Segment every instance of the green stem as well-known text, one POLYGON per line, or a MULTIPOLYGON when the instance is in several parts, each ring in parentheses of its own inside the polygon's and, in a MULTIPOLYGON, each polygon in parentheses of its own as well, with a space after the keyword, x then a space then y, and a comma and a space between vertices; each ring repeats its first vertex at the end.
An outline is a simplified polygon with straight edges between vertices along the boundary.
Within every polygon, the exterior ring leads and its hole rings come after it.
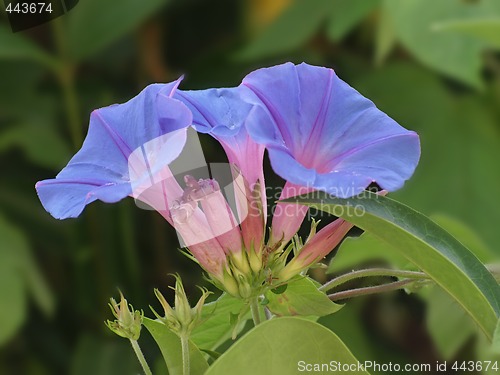
POLYGON ((402 289, 408 285, 413 283, 422 282, 422 280, 416 279, 407 279, 385 284, 376 286, 360 288, 338 292, 328 295, 329 299, 333 301, 356 297, 381 293, 402 289))
POLYGON ((139 345, 137 340, 134 340, 130 339, 131 344, 138 359, 142 367, 145 374, 146 375, 152 375, 152 373, 142 352, 139 345))
POLYGON ((258 297, 256 298, 251 299, 250 303, 250 307, 252 316, 254 323, 255 326, 259 325, 261 322, 259 307, 258 297))
POLYGON ((61 85, 69 129, 74 147, 77 149, 82 145, 82 136, 80 127, 81 123, 80 118, 80 112, 76 90, 74 76, 75 66, 69 55, 68 49, 68 45, 66 37, 66 33, 61 19, 57 18, 51 22, 54 37, 59 60, 61 61, 59 68, 56 72, 61 85))
POLYGON ((182 353, 183 371, 183 375, 189 375, 190 373, 190 368, 189 347, 189 339, 188 335, 185 334, 180 336, 181 342, 182 353))
POLYGON ((66 115, 68 119, 68 125, 70 130, 73 146, 77 149, 82 145, 82 136, 80 126, 79 106, 74 81, 74 71, 72 66, 68 66, 61 74, 60 78, 63 91, 63 95, 65 103, 66 115))
POLYGON ((394 277, 399 277, 409 279, 429 279, 429 276, 422 272, 409 271, 388 269, 382 268, 374 268, 372 269, 367 269, 355 271, 342 275, 328 282, 319 288, 320 291, 327 292, 336 287, 343 284, 355 279, 367 277, 379 277, 383 276, 394 277))

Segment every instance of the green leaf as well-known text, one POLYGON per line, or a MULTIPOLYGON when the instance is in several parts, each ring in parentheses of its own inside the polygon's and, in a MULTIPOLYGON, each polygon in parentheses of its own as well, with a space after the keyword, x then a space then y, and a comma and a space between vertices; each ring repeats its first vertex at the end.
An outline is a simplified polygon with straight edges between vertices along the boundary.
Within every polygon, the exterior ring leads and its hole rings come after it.
POLYGON ((474 37, 484 42, 493 47, 500 48, 500 18, 483 18, 481 19, 459 20, 443 22, 440 22, 433 25, 433 30, 439 32, 454 32, 474 37))
POLYGON ((380 4, 380 0, 331 0, 331 16, 328 23, 326 31, 329 38, 330 38, 334 41, 338 41, 345 37, 347 33, 351 31, 356 25, 380 4))
POLYGON ((242 60, 252 60, 270 56, 274 56, 286 53, 294 50, 301 46, 312 38, 319 28, 321 24, 328 16, 331 0, 295 0, 278 18, 244 49, 236 57, 242 60))
MULTIPOLYGON (((211 366, 205 375, 221 375, 225 374, 252 375, 257 374, 268 375, 289 375, 303 372, 299 366, 309 364, 323 364, 327 366, 333 361, 344 364, 353 364, 355 370, 348 373, 353 374, 368 374, 368 372, 357 370, 358 361, 344 344, 335 334, 319 324, 304 319, 293 317, 283 317, 266 321, 250 331, 230 348, 211 366)), ((315 373, 326 373, 326 371, 316 370, 315 373)))
POLYGON ((342 308, 342 306, 334 303, 323 292, 319 291, 317 286, 307 277, 302 277, 289 283, 288 282, 286 291, 280 294, 276 294, 269 290, 265 295, 269 302, 267 305, 270 311, 279 316, 325 316, 336 312, 342 308))
MULTIPOLYGON (((143 324, 151 334, 160 348, 168 369, 170 375, 183 375, 182 353, 180 339, 177 335, 168 329, 166 325, 160 322, 146 318, 144 317, 143 324)), ((192 375, 202 374, 208 369, 208 364, 203 355, 197 347, 197 346, 190 341, 189 345, 190 351, 190 369, 192 375)))
MULTIPOLYGON (((459 351, 478 330, 476 325, 468 317, 463 309, 447 294, 440 287, 433 287, 429 288, 424 288, 419 294, 426 302, 427 307, 426 312, 426 323, 428 331, 433 339, 435 346, 443 358, 448 359, 454 358, 459 351)), ((494 260, 496 258, 494 254, 473 231, 463 223, 446 215, 441 214, 439 215, 432 215, 431 218, 470 249, 483 263, 494 260)))
POLYGON ((426 312, 426 322, 427 328, 439 352, 444 359, 452 359, 463 346, 477 331, 477 327, 466 314, 464 310, 445 292, 440 287, 433 287, 429 294, 425 298, 427 307, 426 312))
POLYGON ((88 0, 80 2, 69 14, 68 19, 69 24, 68 31, 69 50, 73 58, 80 60, 91 56, 107 46, 140 25, 146 19, 157 12, 167 3, 167 0, 109 0, 105 1, 97 0, 88 0))
POLYGON ((233 330, 237 333, 241 331, 247 320, 251 318, 250 313, 246 314, 238 323, 231 322, 231 316, 238 316, 240 312, 245 306, 243 301, 224 293, 218 300, 204 305, 202 315, 204 322, 194 329, 190 339, 200 348, 207 350, 214 350, 224 342, 231 337, 233 330), (235 331, 234 324, 239 324, 235 331))
POLYGON ((139 373, 139 363, 128 340, 117 340, 115 339, 106 341, 90 335, 85 335, 80 338, 73 356, 71 366, 70 375, 135 375, 139 373))
MULTIPOLYGON (((344 240, 338 250, 334 258, 332 258, 327 271, 329 273, 336 273, 348 269, 354 269, 361 264, 369 262, 373 263, 382 261, 396 267, 406 269, 415 269, 415 267, 401 254, 370 233, 365 232, 360 237, 349 237, 344 240)), ((484 263, 492 261, 496 259, 495 255, 479 237, 474 231, 458 220, 443 214, 431 215, 431 219, 446 230, 455 237, 477 256, 480 261, 484 263)))
POLYGON ((59 65, 57 60, 21 34, 19 33, 14 33, 4 25, 0 25, 0 60, 18 60, 23 59, 33 61, 44 65, 52 69, 57 69, 59 65))
POLYGON ((440 72, 474 87, 479 88, 483 85, 480 78, 481 60, 480 53, 483 47, 483 43, 472 38, 465 36, 449 33, 438 33, 432 30, 435 23, 459 18, 464 19, 473 15, 475 11, 475 5, 455 0, 442 0, 438 1, 430 0, 384 0, 382 11, 387 12, 394 26, 398 40, 422 63, 440 72))
POLYGON ((45 282, 35 262, 32 258, 29 246, 23 233, 0 215, 0 346, 8 340, 14 335, 24 322, 26 315, 26 298, 27 292, 31 292, 37 303, 44 313, 48 315, 52 314, 54 309, 54 300, 51 292, 45 282))
POLYGON ((0 347, 13 337, 24 322, 26 318, 26 309, 27 305, 26 300, 25 285, 23 279, 20 274, 18 269, 9 269, 8 263, 4 263, 5 255, 0 253, 0 341, 0 347))
MULTIPOLYGON (((340 216, 373 235, 398 251, 429 276, 458 302, 478 324, 487 336, 491 339, 500 311, 500 287, 485 267, 471 252, 452 236, 427 217, 392 199, 367 192, 363 195, 347 199, 342 199, 330 196, 325 193, 319 192, 307 198, 299 199, 298 202, 340 216)), ((294 197, 284 201, 295 202, 294 197)))

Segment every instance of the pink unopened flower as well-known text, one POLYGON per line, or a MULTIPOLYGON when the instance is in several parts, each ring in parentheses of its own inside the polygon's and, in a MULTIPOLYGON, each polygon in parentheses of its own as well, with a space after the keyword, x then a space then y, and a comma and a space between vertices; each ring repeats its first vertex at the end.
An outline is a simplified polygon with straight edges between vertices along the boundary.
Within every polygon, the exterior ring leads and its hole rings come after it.
MULTIPOLYGON (((270 242, 271 245, 278 243, 285 245, 288 243, 300 227, 308 211, 308 207, 296 204, 278 203, 273 216, 272 223, 272 230, 270 242)), ((280 200, 282 200, 296 196, 304 195, 314 190, 314 189, 288 182, 287 181, 280 195, 280 200)))
POLYGON ((318 262, 331 252, 342 240, 353 226, 354 225, 342 219, 338 219, 326 226, 310 239, 306 243, 302 248, 297 256, 292 259, 280 272, 276 277, 283 282, 288 280, 303 270, 318 262))
POLYGON ((199 202, 207 220, 212 233, 216 238, 226 253, 239 252, 242 248, 242 239, 240 229, 233 213, 229 205, 220 190, 219 184, 213 179, 197 180, 188 175, 184 177, 187 187, 184 193, 184 199, 193 202, 199 202))

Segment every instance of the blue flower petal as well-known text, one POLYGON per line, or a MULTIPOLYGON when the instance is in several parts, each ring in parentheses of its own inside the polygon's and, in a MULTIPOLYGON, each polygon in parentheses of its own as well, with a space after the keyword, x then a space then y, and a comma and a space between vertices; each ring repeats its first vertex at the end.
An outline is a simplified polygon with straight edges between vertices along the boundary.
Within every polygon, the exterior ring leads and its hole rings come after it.
POLYGON ((205 133, 209 133, 217 138, 222 137, 230 137, 238 134, 252 106, 241 100, 240 93, 240 88, 222 88, 218 89, 213 89, 190 91, 177 90, 174 97, 180 100, 192 111, 193 117, 193 126, 198 132, 205 133))
MULTIPOLYGON (((37 182, 36 189, 44 208, 56 218, 61 219, 78 216, 86 205, 98 199, 110 203, 119 201, 132 193, 129 175, 129 157, 134 150, 145 147, 152 140, 161 138, 163 134, 191 126, 192 116, 187 107, 179 101, 170 97, 178 84, 177 81, 167 84, 156 84, 148 86, 138 95, 124 104, 114 105, 93 111, 91 115, 88 134, 79 152, 71 159, 66 167, 54 179, 37 182)), ((184 137, 171 137, 172 141, 167 143, 163 142, 155 159, 156 165, 153 167, 157 170, 171 162, 182 150, 184 137)))
POLYGON ((193 126, 198 132, 210 134, 219 141, 225 150, 230 162, 237 165, 246 179, 251 185, 259 179, 263 184, 263 156, 264 150, 263 146, 257 144, 249 137, 244 124, 253 105, 242 100, 241 95, 242 87, 235 88, 228 88, 187 91, 177 90, 174 97, 182 101, 191 111, 193 115, 193 126))
POLYGON ((242 98, 254 106, 245 124, 251 137, 268 148, 273 169, 282 177, 291 182, 321 189, 342 197, 352 196, 362 191, 370 182, 375 181, 383 188, 391 191, 400 188, 413 173, 420 157, 420 148, 418 135, 403 128, 341 79, 330 69, 303 64, 297 65, 287 63, 270 68, 261 69, 249 74, 242 82, 243 87, 242 98))

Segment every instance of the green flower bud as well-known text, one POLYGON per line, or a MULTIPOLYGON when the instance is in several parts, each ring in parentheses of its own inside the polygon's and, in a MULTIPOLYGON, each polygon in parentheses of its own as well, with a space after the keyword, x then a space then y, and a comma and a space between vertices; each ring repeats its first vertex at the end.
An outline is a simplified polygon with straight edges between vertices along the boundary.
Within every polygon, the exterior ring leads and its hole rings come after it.
POLYGON ((201 288, 202 295, 194 308, 191 308, 181 280, 178 275, 173 275, 176 279, 176 283, 174 288, 170 287, 175 291, 174 304, 174 309, 170 306, 162 294, 155 288, 155 294, 163 307, 165 315, 162 317, 153 310, 158 319, 168 326, 173 331, 179 335, 189 335, 194 328, 202 322, 202 309, 207 297, 211 292, 201 288))
POLYGON ((119 336, 133 340, 139 340, 143 316, 143 312, 141 311, 134 310, 132 305, 129 305, 121 292, 120 293, 121 298, 119 304, 111 297, 109 305, 114 316, 117 319, 113 321, 108 320, 105 323, 109 329, 119 336))
POLYGON ((238 284, 235 279, 232 275, 230 271, 231 270, 226 269, 223 274, 222 287, 227 293, 233 296, 238 297, 239 297, 238 284))

